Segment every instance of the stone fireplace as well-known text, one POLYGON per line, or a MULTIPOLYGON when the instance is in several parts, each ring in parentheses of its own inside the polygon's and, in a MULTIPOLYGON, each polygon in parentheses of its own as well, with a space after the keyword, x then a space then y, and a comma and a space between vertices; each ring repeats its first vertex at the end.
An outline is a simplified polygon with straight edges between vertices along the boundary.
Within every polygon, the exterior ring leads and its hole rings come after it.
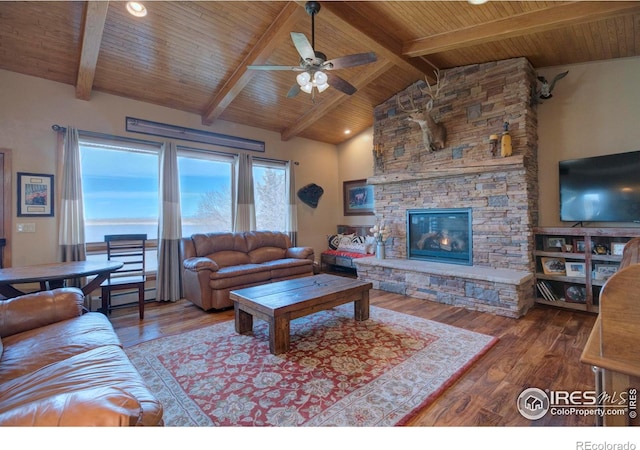
MULTIPOLYGON (((359 278, 374 282, 374 287, 449 304, 514 317, 522 316, 534 303, 533 269, 533 227, 537 225, 538 205, 537 166, 537 112, 530 100, 531 86, 535 84, 535 71, 525 58, 448 69, 445 74, 444 96, 433 104, 433 117, 447 128, 447 147, 435 152, 425 149, 420 128, 399 109, 395 96, 375 108, 374 145, 378 152, 374 174, 367 182, 374 186, 376 221, 390 225, 393 233, 386 246, 387 259, 365 258, 357 262, 359 278), (415 210, 469 211, 470 222, 469 255, 462 265, 459 261, 435 262, 431 259, 415 260, 416 253, 407 241, 416 239, 408 234, 407 216, 415 210), (513 155, 503 158, 492 154, 488 136, 501 133, 504 122, 508 122, 513 145, 513 155)), ((397 95, 411 95, 417 103, 423 81, 418 81, 397 95)), ((422 232, 420 238, 435 230, 422 232)))

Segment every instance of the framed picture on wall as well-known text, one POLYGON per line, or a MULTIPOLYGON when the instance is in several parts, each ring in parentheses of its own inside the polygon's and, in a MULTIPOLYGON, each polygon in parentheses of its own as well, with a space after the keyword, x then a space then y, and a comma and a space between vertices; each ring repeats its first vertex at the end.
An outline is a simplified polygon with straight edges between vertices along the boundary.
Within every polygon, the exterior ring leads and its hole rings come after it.
POLYGON ((374 201, 373 186, 366 183, 366 179, 361 180, 345 181, 343 184, 343 196, 344 214, 345 216, 356 215, 374 215, 374 201))
POLYGON ((17 172, 17 217, 52 217, 54 214, 54 175, 26 173, 17 172))

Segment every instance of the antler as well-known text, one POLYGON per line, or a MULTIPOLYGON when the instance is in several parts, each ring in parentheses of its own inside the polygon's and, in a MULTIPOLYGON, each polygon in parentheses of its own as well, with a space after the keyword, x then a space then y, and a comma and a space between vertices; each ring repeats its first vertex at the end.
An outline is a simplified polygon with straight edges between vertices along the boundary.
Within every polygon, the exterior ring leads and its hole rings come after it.
POLYGON ((406 109, 402 104, 400 100, 400 94, 397 94, 396 99, 398 107, 404 112, 411 114, 419 112, 423 111, 422 110, 422 108, 416 106, 412 95, 408 95, 409 102, 411 106, 411 109, 406 109))
POLYGON ((420 89, 421 92, 429 98, 428 102, 426 104, 426 109, 430 111, 432 109, 434 101, 437 101, 440 95, 440 92, 446 82, 445 80, 446 76, 441 80, 440 77, 440 70, 436 69, 434 72, 436 78, 435 91, 425 75, 425 81, 428 89, 420 89))

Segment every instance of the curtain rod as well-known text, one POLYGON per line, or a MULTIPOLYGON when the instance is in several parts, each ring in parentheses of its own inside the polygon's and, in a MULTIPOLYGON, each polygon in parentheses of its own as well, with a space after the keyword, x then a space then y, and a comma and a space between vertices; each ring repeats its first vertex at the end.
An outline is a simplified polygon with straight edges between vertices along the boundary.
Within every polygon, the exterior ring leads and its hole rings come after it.
MULTIPOLYGON (((107 139, 116 139, 122 141, 136 143, 140 143, 149 145, 158 146, 162 145, 162 142, 122 136, 104 133, 82 130, 78 130, 78 134, 82 136, 89 137, 107 139)), ((52 129, 57 132, 66 133, 67 129, 59 124, 52 125, 52 129)))
MULTIPOLYGON (((158 144, 160 143, 155 141, 150 141, 119 136, 108 134, 92 132, 82 130, 78 130, 78 132, 91 137, 113 138, 124 139, 133 142, 140 142, 158 144)), ((191 150, 206 152, 215 153, 223 155, 234 155, 234 153, 230 153, 203 149, 195 148, 184 146, 178 146, 186 149, 191 150)), ((287 163, 289 161, 270 158, 266 158, 257 156, 253 158, 260 160, 271 162, 287 163)), ((52 129, 57 132, 66 132, 66 127, 56 124, 52 125, 52 129)), ((294 161, 294 165, 300 165, 299 161, 294 161)))

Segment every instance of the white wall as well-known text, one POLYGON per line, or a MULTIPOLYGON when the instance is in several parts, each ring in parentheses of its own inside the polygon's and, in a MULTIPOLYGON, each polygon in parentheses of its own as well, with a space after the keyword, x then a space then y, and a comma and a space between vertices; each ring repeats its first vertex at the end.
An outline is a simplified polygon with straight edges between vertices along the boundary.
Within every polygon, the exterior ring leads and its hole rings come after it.
MULTIPOLYGON (((640 57, 604 61, 541 69, 537 72, 550 80, 557 74, 569 70, 568 75, 556 83, 552 98, 538 106, 538 133, 539 141, 538 158, 539 166, 540 226, 568 226, 573 225, 559 220, 558 162, 563 160, 640 150, 640 127, 638 123, 640 116, 640 57)), ((585 226, 598 226, 594 222, 585 226)), ((598 224, 604 226, 612 226, 616 224, 598 224)), ((617 224, 627 226, 634 224, 617 224)))
MULTIPOLYGON (((73 86, 0 70, 0 147, 11 149, 13 153, 13 173, 24 172, 56 174, 56 134, 51 128, 52 124, 70 125, 82 130, 148 139, 150 137, 125 131, 125 117, 130 116, 143 119, 264 141, 267 151, 256 155, 286 160, 292 159, 300 163, 296 168, 296 189, 310 183, 321 185, 325 191, 316 210, 298 201, 299 244, 313 246, 318 260, 321 251, 326 249, 326 234, 333 232, 338 219, 341 192, 337 187, 338 160, 336 146, 300 138, 282 141, 279 134, 251 127, 220 121, 209 127, 202 126, 198 115, 171 109, 98 92, 93 92, 90 101, 76 100, 73 86)), ((55 262, 57 257, 57 210, 55 218, 18 218, 14 210, 11 245, 13 267, 55 262), (36 233, 17 233, 16 225, 25 222, 36 223, 36 233)), ((13 192, 13 206, 17 202, 14 181, 13 192)))

